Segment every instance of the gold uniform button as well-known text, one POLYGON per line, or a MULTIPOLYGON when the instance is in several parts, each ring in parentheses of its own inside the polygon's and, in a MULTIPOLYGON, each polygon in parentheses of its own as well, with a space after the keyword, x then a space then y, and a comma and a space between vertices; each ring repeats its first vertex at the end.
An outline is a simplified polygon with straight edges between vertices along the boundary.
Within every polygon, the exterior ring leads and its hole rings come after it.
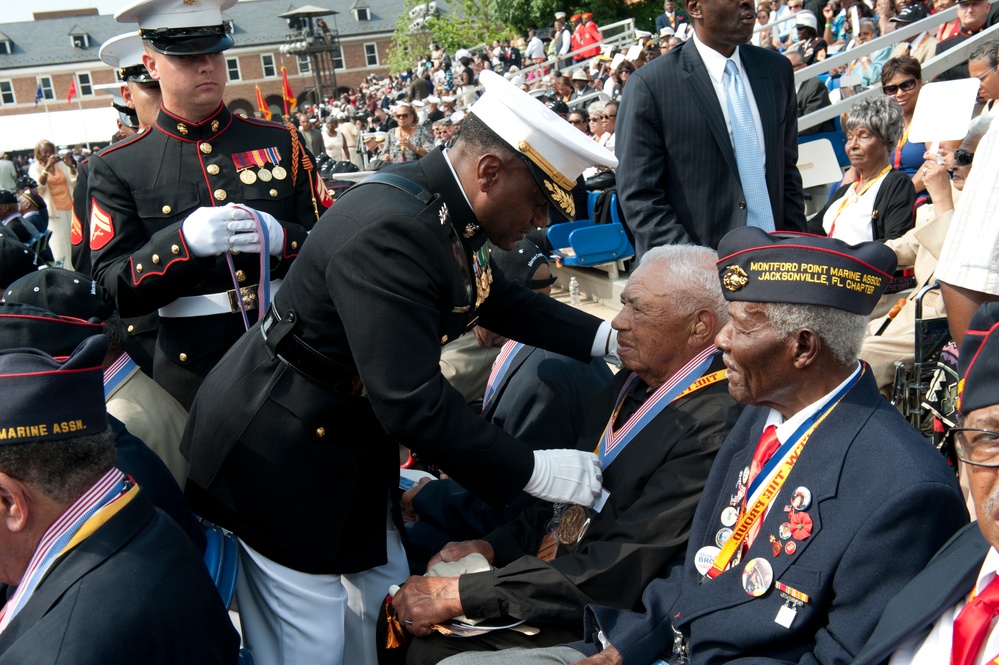
POLYGON ((244 271, 242 270, 236 270, 236 275, 238 282, 243 283, 246 279, 246 275, 244 271))
POLYGON ((210 143, 200 143, 199 148, 203 154, 210 154, 213 149, 210 143))
POLYGON ((270 196, 275 197, 279 196, 278 195, 278 191, 275 189, 270 189, 269 192, 270 196))
POLYGON ((177 246, 176 244, 171 246, 171 250, 172 254, 177 255, 180 253, 180 249, 178 245, 177 246))
POLYGON ((183 352, 179 354, 179 358, 180 362, 186 362, 188 358, 187 354, 183 352))
POLYGON ((137 264, 135 268, 136 273, 141 273, 143 269, 142 266, 142 264, 137 264))
POLYGON ((227 192, 222 189, 218 189, 214 191, 214 198, 219 201, 224 201, 227 197, 227 192))
POLYGON ((162 213, 167 215, 171 213, 172 212, 172 208, 168 205, 164 205, 162 208, 162 213))
POLYGON ((292 249, 296 249, 298 248, 298 244, 297 241, 292 241, 291 246, 292 249))
POLYGON ((158 254, 153 254, 152 256, 152 260, 154 264, 159 264, 160 262, 160 258, 158 254))
POLYGON ((129 325, 127 328, 127 332, 130 333, 134 332, 134 325, 129 325))
POLYGON ((326 432, 324 427, 318 427, 316 431, 316 436, 320 438, 324 437, 326 432))
POLYGON ((211 175, 218 175, 220 171, 219 166, 215 164, 211 164, 206 167, 207 172, 211 175))

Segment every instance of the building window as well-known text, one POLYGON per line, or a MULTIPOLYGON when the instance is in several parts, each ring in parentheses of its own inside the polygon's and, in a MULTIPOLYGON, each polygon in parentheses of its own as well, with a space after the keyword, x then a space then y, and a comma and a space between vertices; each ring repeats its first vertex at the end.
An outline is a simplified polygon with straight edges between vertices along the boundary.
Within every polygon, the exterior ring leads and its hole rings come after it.
POLYGON ((93 95, 93 89, 90 74, 88 73, 77 73, 77 89, 80 96, 89 96, 93 95))
POLYGON ((261 57, 263 77, 268 78, 275 77, 277 73, 273 54, 262 54, 261 57))
POLYGON ((306 74, 311 72, 311 68, 310 61, 308 55, 298 54, 296 56, 299 74, 306 74))
POLYGON ((331 55, 334 69, 345 69, 345 66, 343 56, 343 52, 342 48, 338 47, 332 51, 331 55))
POLYGON ((377 44, 373 43, 366 43, 364 47, 366 66, 371 67, 379 65, 379 62, 377 48, 377 44))
POLYGON ((370 12, 369 8, 363 7, 365 8, 357 8, 353 11, 355 11, 356 19, 358 21, 370 21, 370 12))
POLYGON ((241 79, 239 64, 238 58, 226 58, 226 64, 229 81, 237 81, 241 79))
POLYGON ((42 97, 46 100, 54 100, 55 98, 51 77, 45 76, 38 77, 38 83, 42 89, 42 97))
POLYGON ((0 103, 7 105, 16 103, 12 82, 9 80, 2 80, 0 83, 0 103))

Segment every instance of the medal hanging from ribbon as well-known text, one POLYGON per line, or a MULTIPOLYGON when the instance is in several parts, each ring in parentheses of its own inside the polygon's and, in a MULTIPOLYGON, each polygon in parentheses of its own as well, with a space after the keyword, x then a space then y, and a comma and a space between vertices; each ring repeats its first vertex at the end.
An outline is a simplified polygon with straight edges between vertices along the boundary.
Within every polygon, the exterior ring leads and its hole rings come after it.
MULTIPOLYGON (((646 399, 641 408, 629 418, 625 426, 615 433, 613 429, 614 423, 628 394, 638 380, 637 374, 632 373, 619 394, 615 406, 595 451, 599 456, 605 471, 636 435, 668 405, 682 397, 726 378, 727 374, 725 369, 705 376, 706 371, 721 351, 711 345, 698 354, 646 399)), ((580 543, 590 524, 591 514, 589 510, 577 505, 563 506, 557 505, 546 539, 550 542, 543 541, 542 548, 554 541, 571 549, 580 543)), ((601 499, 594 505, 593 512, 599 512, 609 496, 607 491, 603 490, 601 499)))
MULTIPOLYGON (((258 320, 262 320, 270 302, 270 239, 267 234, 267 228, 259 214, 255 209, 238 204, 234 207, 250 213, 255 223, 260 245, 259 263, 260 273, 259 282, 257 288, 257 298, 258 320)), ((240 286, 231 252, 225 252, 226 260, 237 297, 236 298, 244 324, 245 329, 249 330, 250 324, 243 296, 243 292, 240 286)))
POLYGON ((253 185, 258 179, 265 183, 273 179, 282 180, 287 177, 287 171, 280 165, 281 157, 278 147, 272 147, 233 154, 232 158, 240 179, 244 184, 253 185), (254 167, 258 168, 256 172, 252 171, 254 167), (271 169, 265 168, 271 164, 271 169))
POLYGON ((731 535, 724 543, 721 550, 706 573, 706 577, 713 579, 725 571, 757 521, 762 520, 770 503, 779 493, 806 443, 815 430, 859 381, 867 367, 862 365, 860 370, 825 406, 803 422, 763 467, 758 475, 749 486, 745 506, 751 506, 748 510, 744 508, 731 535))

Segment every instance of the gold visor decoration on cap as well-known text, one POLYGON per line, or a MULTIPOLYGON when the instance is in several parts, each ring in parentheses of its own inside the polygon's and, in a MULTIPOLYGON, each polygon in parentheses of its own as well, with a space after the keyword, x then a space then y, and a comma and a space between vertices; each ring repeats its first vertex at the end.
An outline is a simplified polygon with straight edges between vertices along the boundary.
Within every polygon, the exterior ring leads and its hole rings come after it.
POLYGON ((563 189, 571 190, 576 184, 574 180, 569 178, 560 172, 526 141, 521 140, 518 144, 518 150, 526 156, 552 180, 563 189))

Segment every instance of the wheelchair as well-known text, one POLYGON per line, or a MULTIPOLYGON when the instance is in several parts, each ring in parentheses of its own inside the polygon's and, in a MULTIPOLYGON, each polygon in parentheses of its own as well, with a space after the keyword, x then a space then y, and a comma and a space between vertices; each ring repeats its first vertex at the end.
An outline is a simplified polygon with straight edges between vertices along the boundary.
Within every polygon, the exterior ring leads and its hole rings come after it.
POLYGON ((958 465, 955 451, 945 445, 945 433, 956 425, 957 415, 956 403, 959 378, 957 367, 957 350, 951 338, 946 318, 923 318, 923 299, 926 294, 940 288, 939 282, 921 288, 915 299, 914 361, 911 366, 901 361, 896 361, 891 401, 892 405, 943 454, 956 472, 958 465))

